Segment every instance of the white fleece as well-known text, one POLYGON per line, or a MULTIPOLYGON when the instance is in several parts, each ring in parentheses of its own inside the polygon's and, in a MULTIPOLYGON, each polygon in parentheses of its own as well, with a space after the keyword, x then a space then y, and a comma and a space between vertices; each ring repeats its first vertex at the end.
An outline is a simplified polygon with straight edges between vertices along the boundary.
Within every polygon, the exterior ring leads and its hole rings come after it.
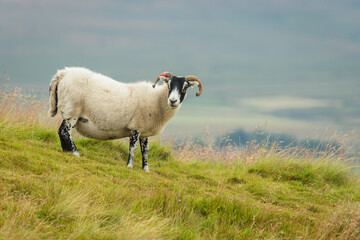
POLYGON ((85 136, 97 139, 111 139, 128 137, 131 130, 136 130, 140 132, 142 138, 153 136, 158 134, 162 131, 166 124, 176 113, 179 110, 180 106, 175 109, 170 108, 168 104, 168 88, 166 84, 153 88, 151 82, 124 83, 116 81, 108 77, 84 68, 72 67, 59 70, 53 78, 50 85, 50 115, 54 117, 58 111, 61 114, 63 119, 76 118, 82 118, 89 121, 78 121, 76 127, 77 131, 85 136), (56 102, 56 94, 57 96, 57 105, 56 102))

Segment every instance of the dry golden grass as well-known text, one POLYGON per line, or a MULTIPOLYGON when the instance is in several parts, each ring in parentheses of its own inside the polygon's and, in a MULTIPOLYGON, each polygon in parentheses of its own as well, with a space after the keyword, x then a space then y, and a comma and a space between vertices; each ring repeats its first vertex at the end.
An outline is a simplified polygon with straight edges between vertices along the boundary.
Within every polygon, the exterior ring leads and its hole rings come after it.
POLYGON ((0 81, 0 117, 1 121, 5 121, 11 123, 23 123, 23 124, 35 126, 35 125, 47 127, 50 126, 58 126, 60 121, 58 118, 49 118, 47 114, 48 108, 49 107, 48 100, 42 93, 36 94, 27 90, 25 91, 20 88, 21 87, 10 88, 8 84, 9 78, 4 74, 3 78, 0 81))

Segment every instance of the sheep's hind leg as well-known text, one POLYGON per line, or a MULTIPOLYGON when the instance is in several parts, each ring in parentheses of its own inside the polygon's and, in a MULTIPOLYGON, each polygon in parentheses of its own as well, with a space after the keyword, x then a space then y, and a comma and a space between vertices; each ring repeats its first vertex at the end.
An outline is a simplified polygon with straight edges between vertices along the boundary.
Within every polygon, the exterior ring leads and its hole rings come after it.
POLYGON ((58 134, 60 138, 61 144, 64 153, 65 152, 72 152, 74 155, 79 157, 80 155, 78 151, 72 138, 72 132, 73 128, 75 128, 77 120, 77 118, 73 118, 71 119, 63 120, 63 121, 59 129, 58 130, 58 134))
POLYGON ((139 138, 140 133, 136 130, 132 130, 130 134, 129 145, 129 156, 128 158, 127 167, 132 168, 133 166, 133 162, 135 151, 136 150, 139 138))
POLYGON ((149 149, 148 142, 148 138, 142 139, 140 137, 140 144, 142 155, 142 169, 146 172, 150 172, 148 166, 148 161, 147 163, 148 157, 148 153, 149 149))

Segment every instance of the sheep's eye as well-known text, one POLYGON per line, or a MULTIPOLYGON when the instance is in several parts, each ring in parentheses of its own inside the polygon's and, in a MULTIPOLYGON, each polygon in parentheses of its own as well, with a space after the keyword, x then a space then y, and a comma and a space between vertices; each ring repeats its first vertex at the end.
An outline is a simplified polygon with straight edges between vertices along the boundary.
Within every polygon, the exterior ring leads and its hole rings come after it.
POLYGON ((187 91, 188 87, 189 86, 185 86, 182 91, 184 93, 187 91))

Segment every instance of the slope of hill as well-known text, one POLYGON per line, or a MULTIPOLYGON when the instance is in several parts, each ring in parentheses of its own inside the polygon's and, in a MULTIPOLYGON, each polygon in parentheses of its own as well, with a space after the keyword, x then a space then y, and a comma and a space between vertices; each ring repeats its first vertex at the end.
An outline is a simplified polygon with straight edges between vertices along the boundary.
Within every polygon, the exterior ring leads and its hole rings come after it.
POLYGON ((208 161, 184 160, 181 156, 174 154, 169 146, 163 146, 156 142, 151 144, 149 157, 150 173, 146 173, 141 170, 140 152, 137 152, 134 169, 126 169, 127 145, 117 141, 98 141, 80 138, 75 141, 82 156, 78 158, 70 154, 62 153, 56 130, 44 127, 35 127, 20 123, 8 123, 0 120, 0 239, 360 239, 360 181, 342 161, 326 155, 317 159, 293 156, 260 149, 253 160, 241 161, 208 161))

